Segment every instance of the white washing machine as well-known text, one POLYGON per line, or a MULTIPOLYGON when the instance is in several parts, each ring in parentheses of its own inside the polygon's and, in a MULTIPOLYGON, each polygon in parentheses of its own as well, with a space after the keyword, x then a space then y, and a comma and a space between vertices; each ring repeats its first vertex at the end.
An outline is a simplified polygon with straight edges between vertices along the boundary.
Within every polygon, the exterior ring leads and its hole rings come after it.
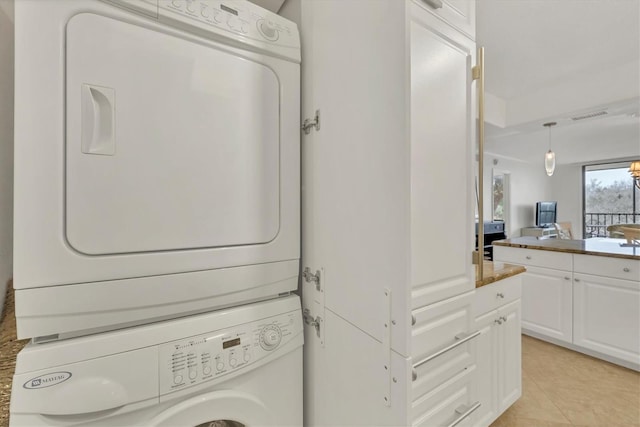
POLYGON ((15 184, 14 275, 18 337, 65 338, 155 321, 264 299, 296 289, 299 268, 300 44, 296 24, 244 0, 17 0, 15 7, 15 184))
POLYGON ((291 296, 200 315, 63 341, 27 346, 18 356, 10 410, 10 426, 168 426, 177 427, 302 426, 302 357, 303 331, 299 298, 291 296))

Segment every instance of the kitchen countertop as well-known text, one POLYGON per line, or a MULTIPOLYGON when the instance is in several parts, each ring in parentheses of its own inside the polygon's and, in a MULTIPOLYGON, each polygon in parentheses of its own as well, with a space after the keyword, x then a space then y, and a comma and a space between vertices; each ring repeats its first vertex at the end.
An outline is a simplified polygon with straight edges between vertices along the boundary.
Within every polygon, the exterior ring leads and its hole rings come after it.
POLYGON ((487 261, 485 259, 483 268, 484 270, 483 274, 484 278, 481 279, 477 277, 478 272, 476 267, 476 288, 508 278, 524 272, 527 270, 522 266, 510 264, 501 262, 487 261))
POLYGON ((495 246, 503 246, 571 253, 602 256, 615 258, 640 259, 640 246, 636 246, 628 245, 626 239, 600 238, 595 238, 580 240, 550 239, 538 239, 535 237, 520 237, 517 238, 495 241, 491 243, 495 246))

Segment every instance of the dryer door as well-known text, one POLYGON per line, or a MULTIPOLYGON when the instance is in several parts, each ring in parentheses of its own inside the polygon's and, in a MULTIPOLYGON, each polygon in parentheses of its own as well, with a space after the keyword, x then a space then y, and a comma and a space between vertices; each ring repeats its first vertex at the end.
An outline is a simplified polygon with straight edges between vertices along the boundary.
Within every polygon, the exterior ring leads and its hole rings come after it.
POLYGON ((280 84, 275 72, 263 64, 237 56, 227 51, 95 14, 85 13, 72 17, 67 26, 67 78, 66 201, 65 205, 66 239, 76 251, 91 255, 117 254, 264 244, 276 238, 280 225, 280 84))
POLYGON ((173 427, 177 426, 192 427, 247 427, 277 425, 272 414, 263 402, 253 396, 243 392, 227 390, 208 393, 186 400, 154 417, 146 426, 151 427, 173 427))

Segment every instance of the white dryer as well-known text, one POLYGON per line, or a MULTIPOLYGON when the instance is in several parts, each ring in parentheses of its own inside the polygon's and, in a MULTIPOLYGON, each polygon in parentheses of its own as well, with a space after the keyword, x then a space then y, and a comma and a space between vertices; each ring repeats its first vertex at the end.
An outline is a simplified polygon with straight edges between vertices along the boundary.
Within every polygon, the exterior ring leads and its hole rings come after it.
POLYGON ((291 296, 201 315, 55 342, 27 346, 18 356, 10 410, 10 426, 118 426, 179 427, 298 426, 302 426, 302 356, 303 334, 299 297, 291 296))
POLYGON ((245 0, 56 0, 17 0, 15 8, 15 186, 14 277, 18 337, 63 338, 145 323, 267 298, 296 289, 299 266, 299 166, 300 44, 296 25, 245 0))

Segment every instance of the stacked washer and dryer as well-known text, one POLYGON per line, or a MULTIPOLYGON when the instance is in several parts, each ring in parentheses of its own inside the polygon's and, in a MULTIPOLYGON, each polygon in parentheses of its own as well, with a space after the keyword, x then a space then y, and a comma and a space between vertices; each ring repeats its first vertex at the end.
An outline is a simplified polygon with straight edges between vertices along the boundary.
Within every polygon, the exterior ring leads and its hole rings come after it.
POLYGON ((298 285, 300 236, 299 154, 300 44, 296 25, 245 0, 61 0, 55 1, 15 0, 16 47, 14 278, 18 337, 33 339, 18 356, 11 403, 11 426, 132 425, 164 426, 253 425, 302 425, 302 323, 298 296, 290 294, 298 285))

